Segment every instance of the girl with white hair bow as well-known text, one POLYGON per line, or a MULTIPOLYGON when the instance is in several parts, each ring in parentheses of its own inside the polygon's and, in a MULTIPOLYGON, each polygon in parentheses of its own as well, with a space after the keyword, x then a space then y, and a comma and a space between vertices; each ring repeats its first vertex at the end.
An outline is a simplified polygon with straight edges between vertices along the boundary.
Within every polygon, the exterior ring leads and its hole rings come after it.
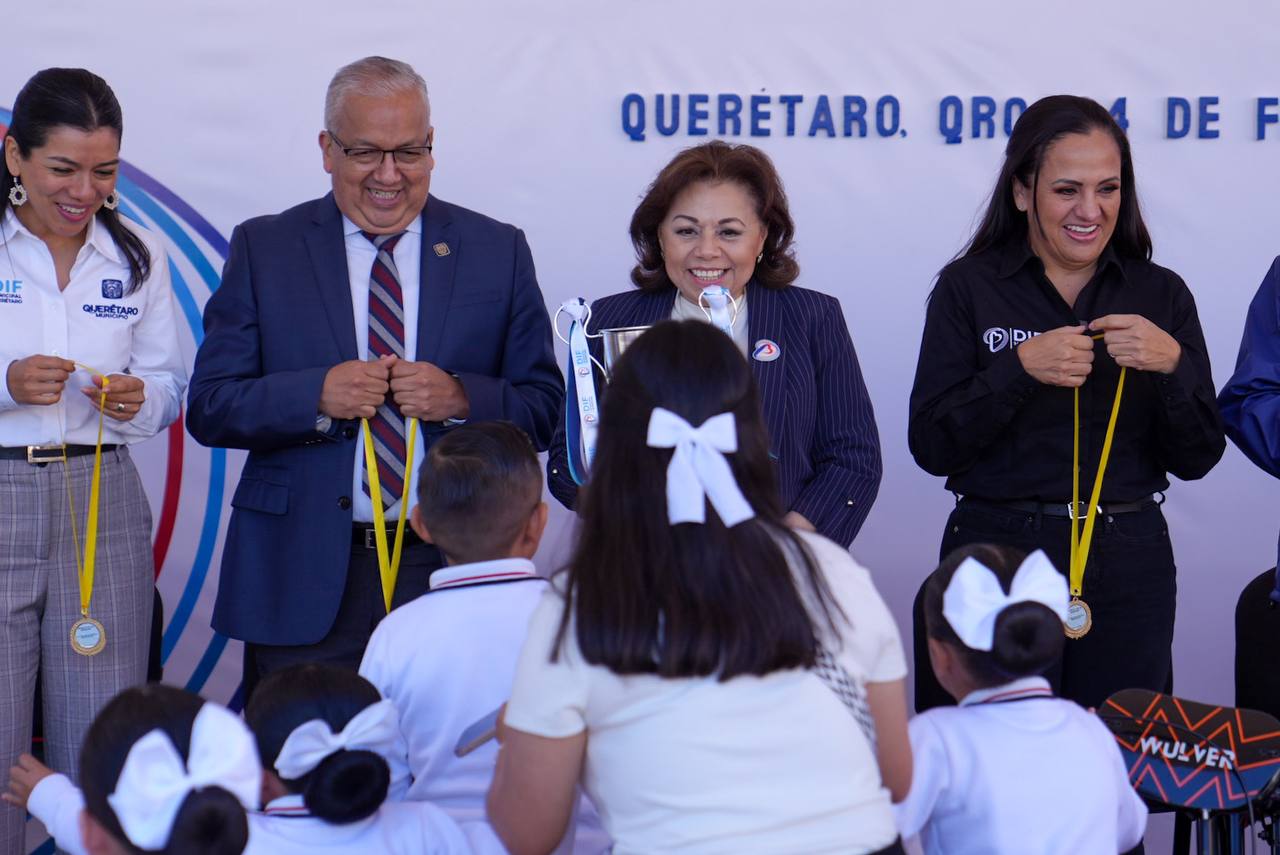
POLYGON ((1073 702, 1055 697, 1042 673, 1062 655, 1069 586, 1042 550, 1027 554, 1010 547, 976 544, 953 550, 927 580, 923 592, 929 655, 937 679, 960 706, 933 708, 909 723, 914 767, 909 797, 896 807, 900 830, 907 839, 918 835, 925 852, 952 855, 1010 855, 1033 852, 1045 855, 1128 851, 1141 841, 1148 811, 1129 783, 1119 748, 1102 721, 1073 702))
POLYGON ((276 671, 257 686, 245 714, 253 733, 235 714, 180 690, 156 685, 129 691, 111 703, 90 731, 82 765, 83 796, 65 777, 52 774, 28 757, 11 782, 7 800, 20 805, 29 789, 28 807, 70 855, 158 852, 180 855, 318 855, 322 853, 390 853, 394 855, 500 855, 502 848, 485 823, 468 823, 464 829, 431 803, 388 800, 389 791, 405 789, 408 774, 398 712, 368 681, 348 669, 320 664, 303 664, 276 671), (82 805, 87 818, 75 825, 82 805), (137 739, 146 723, 156 724, 137 739))
POLYGON ((659 323, 632 343, 616 364, 603 401, 596 457, 581 500, 582 530, 567 572, 546 594, 533 616, 505 717, 504 740, 488 802, 490 820, 513 855, 551 852, 568 823, 579 778, 597 806, 618 853, 716 852, 901 853, 889 803, 908 789, 910 764, 905 725, 905 661, 896 629, 868 574, 844 549, 820 535, 789 529, 775 483, 767 435, 751 370, 731 339, 707 323, 684 321, 659 323))

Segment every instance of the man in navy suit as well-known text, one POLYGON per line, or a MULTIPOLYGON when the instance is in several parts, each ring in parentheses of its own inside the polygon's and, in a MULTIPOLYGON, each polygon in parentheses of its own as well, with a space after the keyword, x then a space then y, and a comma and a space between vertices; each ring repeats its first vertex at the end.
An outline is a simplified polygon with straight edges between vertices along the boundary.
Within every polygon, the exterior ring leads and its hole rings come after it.
MULTIPOLYGON (((526 430, 539 450, 548 447, 564 386, 553 353, 550 324, 524 235, 517 229, 428 195, 434 134, 425 84, 410 66, 372 56, 340 69, 329 86, 319 141, 333 193, 274 215, 249 220, 234 230, 221 285, 208 302, 189 397, 187 428, 202 444, 246 449, 250 452, 234 495, 212 625, 218 632, 246 641, 246 689, 261 675, 297 661, 331 661, 357 667, 370 634, 385 612, 375 535, 373 490, 365 460, 362 419, 368 419, 389 533, 401 514, 401 483, 415 496, 417 465, 430 442, 462 420, 507 419, 526 430), (418 418, 422 429, 410 460, 407 423, 418 418)), ((428 590, 428 576, 442 563, 437 551, 408 532, 392 605, 408 601, 428 590)))

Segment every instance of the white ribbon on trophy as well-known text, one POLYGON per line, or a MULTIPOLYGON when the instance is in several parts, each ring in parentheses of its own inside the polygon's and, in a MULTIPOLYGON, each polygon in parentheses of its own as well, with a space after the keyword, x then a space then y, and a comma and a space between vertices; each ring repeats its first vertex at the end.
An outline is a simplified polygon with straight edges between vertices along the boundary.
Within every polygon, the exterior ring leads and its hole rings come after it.
POLYGON ((599 418, 599 409, 592 364, 596 362, 589 352, 587 339, 593 337, 586 332, 591 311, 585 300, 579 297, 566 300, 556 312, 556 321, 562 312, 569 317, 571 322, 567 339, 562 335, 557 324, 556 335, 569 346, 569 362, 566 372, 566 393, 576 399, 576 420, 566 407, 566 442, 570 473, 577 485, 583 484, 596 449, 599 418))

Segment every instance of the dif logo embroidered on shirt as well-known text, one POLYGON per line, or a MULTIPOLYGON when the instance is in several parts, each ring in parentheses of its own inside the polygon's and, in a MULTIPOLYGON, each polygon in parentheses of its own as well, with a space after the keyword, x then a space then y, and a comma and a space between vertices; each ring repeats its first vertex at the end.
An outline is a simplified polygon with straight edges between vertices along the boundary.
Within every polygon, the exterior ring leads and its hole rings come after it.
POLYGON ((23 302, 22 295, 23 281, 15 279, 0 279, 0 304, 12 303, 15 304, 23 302))
POLYGON ((1030 338, 1040 335, 1040 332, 1018 329, 992 327, 983 332, 981 339, 992 354, 996 353, 1007 347, 1016 347, 1030 338))
POLYGON ((101 291, 103 299, 121 299, 124 293, 123 282, 117 279, 104 279, 101 283, 101 291))

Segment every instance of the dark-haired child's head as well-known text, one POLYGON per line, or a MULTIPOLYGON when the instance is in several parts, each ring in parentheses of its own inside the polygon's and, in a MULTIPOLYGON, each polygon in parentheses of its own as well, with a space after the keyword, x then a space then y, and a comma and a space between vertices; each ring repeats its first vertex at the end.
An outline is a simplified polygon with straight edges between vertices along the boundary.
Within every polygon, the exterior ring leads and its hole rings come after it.
POLYGON ((327 664, 309 663, 287 667, 266 676, 254 690, 245 711, 245 719, 254 735, 265 770, 264 801, 288 794, 300 794, 311 815, 333 824, 351 823, 372 815, 386 799, 390 782, 390 767, 383 755, 369 748, 343 749, 333 752, 301 774, 279 769, 282 751, 293 733, 308 722, 320 721, 332 734, 340 734, 354 718, 383 700, 377 689, 367 680, 349 669, 327 664))
POLYGON ((87 731, 78 773, 86 805, 80 825, 85 849, 94 855, 153 852, 202 855, 235 855, 242 852, 249 838, 245 804, 256 806, 261 772, 250 736, 237 717, 191 693, 168 686, 153 684, 122 691, 103 708, 87 731), (162 823, 163 801, 148 793, 135 792, 130 782, 156 776, 154 750, 133 752, 134 746, 146 737, 152 746, 166 738, 182 768, 173 771, 199 777, 209 774, 208 768, 196 768, 217 755, 218 781, 174 797, 181 800, 171 824, 162 823), (147 828, 164 839, 147 840, 147 828))
POLYGON ((1060 658, 1065 638, 1061 619, 1051 608, 1039 602, 1017 602, 1004 607, 995 619, 990 651, 975 649, 964 643, 944 614, 944 598, 957 570, 968 558, 972 558, 992 572, 1005 595, 1009 593, 1015 575, 1028 556, 1025 552, 1011 547, 988 544, 972 544, 952 550, 926 581, 923 594, 923 605, 931 664, 941 685, 958 700, 975 690, 998 686, 1019 678, 1041 674, 1060 658))
POLYGON ((542 474, 535 450, 525 432, 510 422, 492 421, 466 424, 453 428, 432 445, 421 466, 418 482, 418 502, 411 519, 415 531, 425 540, 436 544, 452 565, 512 557, 531 558, 538 547, 547 517, 547 506, 542 500, 542 474))

